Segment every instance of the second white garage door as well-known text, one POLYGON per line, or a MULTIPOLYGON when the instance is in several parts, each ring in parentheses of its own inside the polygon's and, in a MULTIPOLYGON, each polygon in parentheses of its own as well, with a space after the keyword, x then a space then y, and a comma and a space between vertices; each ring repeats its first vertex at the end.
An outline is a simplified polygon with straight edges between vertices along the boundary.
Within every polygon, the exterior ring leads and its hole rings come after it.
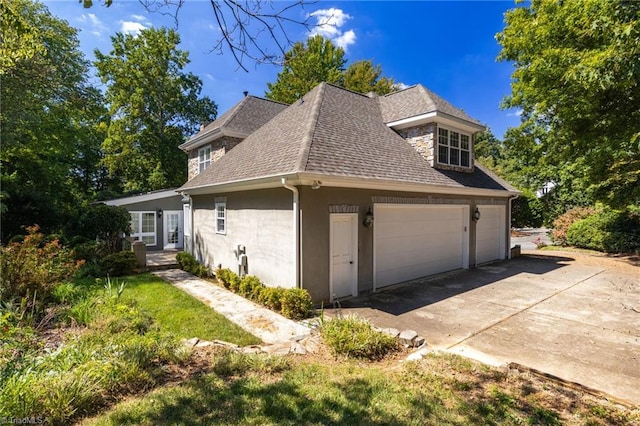
POLYGON ((377 289, 396 283, 457 269, 468 267, 468 230, 469 210, 468 206, 452 205, 414 205, 376 204, 374 208, 374 284, 377 289))

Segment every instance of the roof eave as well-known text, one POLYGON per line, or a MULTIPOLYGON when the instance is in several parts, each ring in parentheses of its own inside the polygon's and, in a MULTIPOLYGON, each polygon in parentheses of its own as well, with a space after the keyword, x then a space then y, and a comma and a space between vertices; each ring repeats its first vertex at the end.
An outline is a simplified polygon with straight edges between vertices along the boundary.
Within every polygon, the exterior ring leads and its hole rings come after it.
POLYGON ((248 133, 222 127, 218 127, 200 135, 196 135, 186 142, 180 145, 179 148, 186 152, 190 151, 194 149, 216 140, 224 136, 233 137, 243 139, 250 135, 248 133))
POLYGON ((454 126, 473 133, 484 131, 486 127, 478 123, 467 120, 439 111, 433 111, 411 117, 401 119, 386 123, 387 126, 394 129, 402 129, 434 122, 447 125, 454 126))
POLYGON ((477 196, 508 198, 520 195, 521 191, 486 189, 461 186, 432 185, 415 182, 405 182, 359 177, 351 177, 321 174, 303 173, 285 173, 263 177, 216 184, 209 184, 188 188, 180 188, 179 191, 192 195, 198 195, 272 188, 282 186, 281 179, 285 177, 292 186, 311 186, 317 184, 321 186, 358 189, 369 189, 402 192, 407 192, 477 196))

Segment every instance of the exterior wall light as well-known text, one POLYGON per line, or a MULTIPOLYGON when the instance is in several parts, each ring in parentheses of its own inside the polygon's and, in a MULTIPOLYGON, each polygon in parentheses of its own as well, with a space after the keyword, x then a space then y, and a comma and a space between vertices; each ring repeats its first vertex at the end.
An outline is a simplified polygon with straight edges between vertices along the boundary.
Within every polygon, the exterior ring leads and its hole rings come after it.
POLYGON ((163 213, 162 209, 159 209, 156 211, 157 215, 158 218, 162 218, 163 213))
POLYGON ((311 188, 315 190, 319 189, 321 187, 322 183, 320 180, 314 180, 312 183, 311 188))
POLYGON ((481 213, 478 208, 477 205, 472 215, 472 219, 475 223, 476 222, 481 218, 481 213))
POLYGON ((363 225, 369 229, 373 228, 374 216, 372 212, 370 207, 367 212, 366 214, 365 212, 364 218, 363 225))

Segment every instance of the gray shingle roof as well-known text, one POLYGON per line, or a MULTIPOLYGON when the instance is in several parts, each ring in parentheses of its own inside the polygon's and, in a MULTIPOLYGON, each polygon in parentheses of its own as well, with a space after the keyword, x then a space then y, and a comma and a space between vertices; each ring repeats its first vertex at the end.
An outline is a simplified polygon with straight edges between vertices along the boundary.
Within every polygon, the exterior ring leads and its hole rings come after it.
POLYGON ((183 186, 182 190, 199 187, 294 173, 309 173, 331 176, 352 177, 463 188, 468 187, 488 189, 514 190, 504 182, 496 180, 484 168, 479 168, 473 173, 446 171, 435 169, 401 137, 385 124, 379 98, 372 98, 328 84, 322 83, 253 133, 210 167, 183 186))
MULTIPOLYGON (((246 135, 250 134, 284 110, 289 105, 266 99, 248 95, 217 119, 210 123, 191 138, 190 141, 204 137, 208 134, 212 134, 220 129, 246 135)), ((189 141, 181 146, 190 146, 189 141)), ((204 140, 209 143, 209 138, 204 140)))
POLYGON ((421 85, 415 85, 408 88, 379 97, 380 106, 384 122, 388 123, 433 112, 439 112, 480 125, 482 124, 471 117, 462 110, 454 106, 428 89, 421 85))

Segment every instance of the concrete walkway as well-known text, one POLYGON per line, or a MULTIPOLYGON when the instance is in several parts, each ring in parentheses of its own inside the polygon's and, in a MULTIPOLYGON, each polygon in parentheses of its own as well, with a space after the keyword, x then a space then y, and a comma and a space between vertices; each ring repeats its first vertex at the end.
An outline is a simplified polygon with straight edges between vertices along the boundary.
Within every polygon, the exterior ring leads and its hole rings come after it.
POLYGON ((245 330, 258 337, 266 344, 277 344, 290 343, 293 339, 298 340, 302 337, 310 334, 310 328, 286 318, 210 282, 198 278, 184 271, 176 269, 165 270, 152 273, 195 297, 245 330))

